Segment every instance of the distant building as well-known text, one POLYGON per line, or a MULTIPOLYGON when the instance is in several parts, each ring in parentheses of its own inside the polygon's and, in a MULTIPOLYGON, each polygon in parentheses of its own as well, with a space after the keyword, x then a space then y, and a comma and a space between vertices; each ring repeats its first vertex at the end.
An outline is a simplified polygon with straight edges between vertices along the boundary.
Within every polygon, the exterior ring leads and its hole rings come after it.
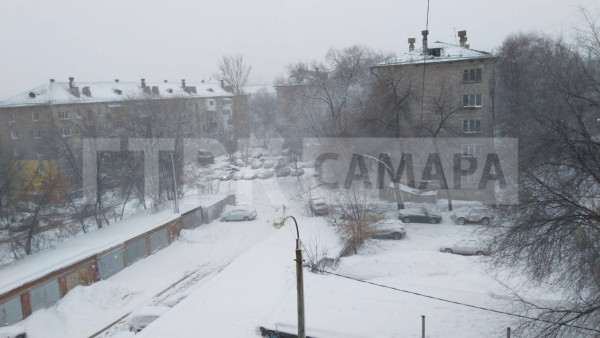
MULTIPOLYGON (((48 82, 14 97, 0 102, 0 157, 17 161, 37 161, 40 167, 54 168, 65 142, 74 145, 74 149, 80 149, 84 137, 128 137, 126 128, 123 124, 124 118, 127 114, 134 115, 140 110, 159 110, 168 117, 164 123, 172 123, 178 117, 180 125, 185 125, 185 133, 168 133, 159 136, 164 137, 212 138, 219 140, 230 139, 232 132, 232 119, 234 107, 233 94, 226 91, 218 84, 205 83, 167 82, 147 82, 143 79, 139 82, 77 82, 71 77, 68 82, 57 82, 52 79, 48 82)), ((29 167, 38 165, 27 162, 29 167)))
MULTIPOLYGON (((373 72, 380 76, 390 76, 399 82, 398 91, 410 92, 403 120, 400 124, 400 137, 415 137, 432 136, 430 132, 418 127, 435 126, 440 125, 440 115, 448 116, 438 137, 493 137, 495 121, 494 103, 495 63, 496 57, 490 53, 472 49, 467 43, 466 31, 459 31, 460 45, 456 45, 437 41, 433 43, 427 43, 428 31, 423 31, 423 47, 415 47, 416 39, 410 37, 408 52, 385 62, 373 66, 373 72), (439 103, 445 103, 444 107, 439 103)), ((465 145, 465 152, 473 151, 473 146, 465 145)))

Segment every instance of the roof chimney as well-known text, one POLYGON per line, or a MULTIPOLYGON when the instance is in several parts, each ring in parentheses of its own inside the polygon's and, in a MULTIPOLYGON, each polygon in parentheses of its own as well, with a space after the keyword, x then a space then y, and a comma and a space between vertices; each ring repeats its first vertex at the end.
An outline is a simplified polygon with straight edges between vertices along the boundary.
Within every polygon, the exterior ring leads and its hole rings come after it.
POLYGON ((422 31, 423 41, 423 54, 426 55, 427 55, 427 50, 428 50, 427 46, 427 42, 428 30, 424 30, 422 31))
POLYGON ((467 35, 467 31, 465 30, 461 30, 463 31, 458 31, 458 35, 460 39, 460 46, 464 48, 468 48, 466 44, 467 40, 466 33, 467 35))
POLYGON ((182 88, 186 88, 186 86, 185 79, 180 80, 182 81, 182 88))
POLYGON ((119 79, 117 79, 113 80, 117 83, 119 82, 119 79))
POLYGON ((141 80, 141 87, 144 88, 146 87, 145 79, 143 77, 141 80))
POLYGON ((50 79, 50 81, 49 79, 50 83, 54 83, 55 81, 55 79, 50 79))
POLYGON ((164 83, 167 83, 169 81, 165 80, 164 79, 164 83))
POLYGON ((414 38, 408 38, 409 48, 409 52, 415 51, 414 50, 414 44, 416 41, 416 39, 414 38))
POLYGON ((74 77, 69 77, 69 87, 72 88, 73 88, 73 85, 74 77))

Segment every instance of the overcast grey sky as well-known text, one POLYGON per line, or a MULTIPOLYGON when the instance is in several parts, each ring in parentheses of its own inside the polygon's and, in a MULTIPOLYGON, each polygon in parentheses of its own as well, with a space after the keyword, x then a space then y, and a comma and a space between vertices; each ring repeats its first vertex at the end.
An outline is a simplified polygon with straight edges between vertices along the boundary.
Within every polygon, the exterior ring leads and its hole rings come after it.
MULTIPOLYGON (((427 1, 371 0, 367 1, 315 0, 289 1, 284 0, 216 1, 149 0, 91 1, 47 0, 0 0, 0 39, 2 47, 0 54, 0 100, 45 83, 50 77, 65 82, 70 75, 81 81, 138 81, 143 77, 150 81, 179 81, 184 78, 191 82, 209 79, 216 70, 219 57, 224 54, 243 54, 252 67, 251 82, 272 82, 275 76, 283 74, 287 64, 323 57, 329 47, 341 48, 355 44, 362 44, 379 50, 399 53, 407 51, 407 37, 416 37, 420 42, 420 31, 425 28, 427 1)), ((578 6, 585 6, 592 11, 600 9, 600 0, 507 0, 501 1, 431 0, 429 21, 430 39, 455 42, 455 30, 466 29, 471 48, 489 51, 499 46, 505 36, 513 32, 534 30, 570 36, 573 25, 579 21, 578 6)))

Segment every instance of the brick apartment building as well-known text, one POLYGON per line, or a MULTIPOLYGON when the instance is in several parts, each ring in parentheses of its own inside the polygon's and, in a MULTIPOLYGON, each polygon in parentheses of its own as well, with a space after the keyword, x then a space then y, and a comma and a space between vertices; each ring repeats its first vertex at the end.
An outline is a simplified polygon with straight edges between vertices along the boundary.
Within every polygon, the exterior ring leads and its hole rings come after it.
MULTIPOLYGON (((14 97, 0 102, 0 155, 3 160, 15 161, 19 171, 27 172, 37 168, 46 172, 62 170, 63 166, 60 162, 61 150, 67 143, 75 149, 81 149, 83 137, 128 137, 126 118, 136 122, 142 129, 146 121, 139 112, 147 113, 158 112, 164 116, 161 127, 168 132, 156 136, 165 137, 212 138, 220 141, 234 137, 232 122, 235 115, 235 107, 234 96, 218 84, 204 83, 168 82, 150 83, 143 79, 139 82, 77 82, 71 77, 68 82, 50 81, 14 97), (163 126, 175 122, 184 127, 175 132, 163 126)), ((137 138, 144 134, 136 133, 137 138)))
POLYGON ((373 66, 373 71, 379 76, 389 76, 399 81, 398 91, 409 93, 405 119, 400 125, 402 137, 418 137, 433 136, 427 131, 415 126, 440 125, 440 115, 448 117, 437 137, 494 137, 494 110, 495 56, 487 52, 471 49, 467 43, 466 31, 459 31, 460 45, 451 44, 438 41, 428 44, 427 39, 428 31, 423 31, 423 46, 415 48, 416 38, 409 38, 409 51, 385 62, 373 66))

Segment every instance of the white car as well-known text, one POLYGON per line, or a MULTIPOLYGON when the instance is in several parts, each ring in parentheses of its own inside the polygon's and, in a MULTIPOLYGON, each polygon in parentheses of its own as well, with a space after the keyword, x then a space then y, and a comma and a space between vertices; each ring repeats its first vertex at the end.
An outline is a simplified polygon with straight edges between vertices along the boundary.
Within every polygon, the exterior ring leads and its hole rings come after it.
POLYGON ((370 238, 381 239, 393 239, 397 240, 401 239, 406 235, 406 231, 402 222, 402 221, 394 219, 384 219, 377 222, 371 226, 372 230, 370 238))
POLYGON ((244 175, 244 180, 253 180, 257 178, 257 173, 253 172, 249 172, 244 175))
POLYGON ((136 333, 140 332, 152 322, 165 313, 171 309, 167 306, 158 306, 151 306, 142 308, 137 310, 132 313, 128 322, 129 331, 136 333))
POLYGON ((485 255, 489 255, 491 252, 490 248, 486 246, 479 241, 472 239, 464 239, 450 245, 442 245, 439 250, 446 253, 450 253, 464 255, 479 255, 477 256, 485 255))
POLYGON ((260 169, 262 170, 258 170, 257 174, 259 179, 267 179, 273 177, 275 174, 273 170, 265 169, 260 169))
POLYGON ((221 221, 225 222, 234 221, 245 221, 252 220, 256 219, 257 215, 256 211, 250 211, 243 209, 237 209, 229 212, 221 217, 221 221))

